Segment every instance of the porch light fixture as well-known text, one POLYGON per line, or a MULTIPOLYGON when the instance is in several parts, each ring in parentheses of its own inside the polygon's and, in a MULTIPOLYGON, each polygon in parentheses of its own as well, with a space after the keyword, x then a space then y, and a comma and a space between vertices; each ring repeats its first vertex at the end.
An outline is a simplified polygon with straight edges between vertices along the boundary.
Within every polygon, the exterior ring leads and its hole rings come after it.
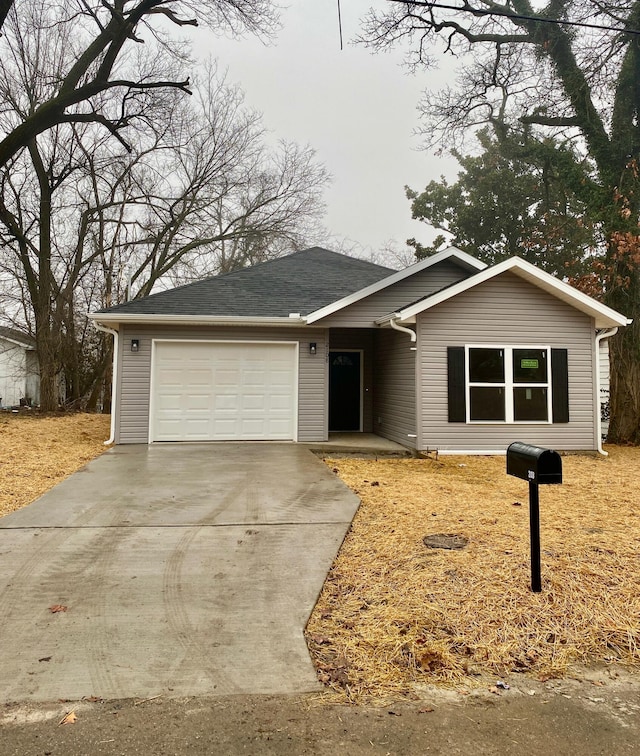
POLYGON ((131 342, 131 352, 135 353, 139 352, 139 339, 132 339, 131 342))
POLYGON ((314 356, 317 352, 317 345, 315 342, 311 342, 310 344, 309 342, 309 353, 314 356))

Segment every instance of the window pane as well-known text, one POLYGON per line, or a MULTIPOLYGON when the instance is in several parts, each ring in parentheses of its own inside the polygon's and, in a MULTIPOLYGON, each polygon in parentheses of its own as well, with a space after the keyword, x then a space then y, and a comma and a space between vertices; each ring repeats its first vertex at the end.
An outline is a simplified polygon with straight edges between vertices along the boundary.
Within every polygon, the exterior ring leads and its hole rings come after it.
POLYGON ((548 421, 547 393, 547 388, 514 388, 514 421, 548 421))
POLYGON ((547 350, 535 349, 513 349, 513 364, 514 382, 519 383, 547 383, 547 350))
POLYGON ((473 348, 469 350, 469 372, 470 382, 475 383, 504 383, 504 349, 477 348, 473 348))
POLYGON ((505 421, 505 413, 504 388, 500 387, 470 387, 470 420, 478 420, 505 421))

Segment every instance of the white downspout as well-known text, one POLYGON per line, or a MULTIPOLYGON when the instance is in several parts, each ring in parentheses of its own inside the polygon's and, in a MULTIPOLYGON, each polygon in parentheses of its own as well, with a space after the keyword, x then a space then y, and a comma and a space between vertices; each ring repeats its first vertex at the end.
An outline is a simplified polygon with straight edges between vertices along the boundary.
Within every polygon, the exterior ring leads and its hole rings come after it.
POLYGON ((113 347, 113 365, 112 384, 111 407, 110 436, 108 440, 104 442, 105 446, 115 443, 115 425, 116 411, 117 383, 118 358, 119 336, 118 331, 101 325, 97 322, 93 320, 93 324, 97 330, 112 334, 114 338, 113 347))
MULTIPOLYGON (((388 322, 391 328, 397 331, 402 332, 409 335, 412 343, 416 343, 417 339, 417 335, 415 331, 411 329, 397 324, 396 318, 391 317, 388 322)), ((416 351, 416 347, 413 346, 409 348, 413 351, 416 351)))
MULTIPOLYGON (((416 331, 406 327, 398 325, 396 321, 397 317, 391 317, 388 322, 391 328, 395 330, 406 334, 410 336, 411 343, 414 344, 417 342, 417 335, 416 331)), ((406 436, 412 440, 418 438, 417 434, 411 433, 406 436)), ((416 352, 418 347, 412 345, 409 350, 416 352)))
POLYGON ((597 419, 596 423, 597 437, 597 451, 604 456, 608 456, 608 452, 605 451, 602 446, 602 425, 600 401, 600 393, 601 389, 600 378, 600 343, 603 339, 613 337, 620 330, 616 326, 615 328, 604 330, 596 334, 595 342, 596 376, 597 419))

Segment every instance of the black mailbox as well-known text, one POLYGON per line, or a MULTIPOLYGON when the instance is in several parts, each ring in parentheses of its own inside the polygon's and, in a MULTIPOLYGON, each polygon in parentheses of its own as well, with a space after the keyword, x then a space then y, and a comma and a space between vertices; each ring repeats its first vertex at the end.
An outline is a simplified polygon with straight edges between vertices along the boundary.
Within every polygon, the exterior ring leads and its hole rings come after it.
POLYGON ((507 474, 523 479, 531 483, 542 484, 562 484, 562 461, 560 455, 555 451, 520 442, 514 442, 508 446, 506 457, 507 463, 507 474))

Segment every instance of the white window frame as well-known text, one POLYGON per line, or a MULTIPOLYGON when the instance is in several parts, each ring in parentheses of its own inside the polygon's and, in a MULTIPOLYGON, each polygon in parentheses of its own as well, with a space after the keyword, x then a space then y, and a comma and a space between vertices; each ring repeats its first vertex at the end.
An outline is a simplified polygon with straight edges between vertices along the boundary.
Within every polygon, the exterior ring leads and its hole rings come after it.
POLYGON ((552 384, 551 361, 551 349, 550 345, 522 344, 511 345, 497 344, 465 344, 465 386, 466 424, 476 424, 503 425, 508 424, 541 425, 552 424, 552 384), (513 376, 513 352, 518 349, 547 351, 547 383, 515 383, 513 376), (470 351, 474 349, 498 349, 504 352, 504 382, 470 382, 470 351), (505 388, 505 420, 471 420, 471 387, 505 388), (514 388, 547 388, 547 420, 514 420, 514 388))

